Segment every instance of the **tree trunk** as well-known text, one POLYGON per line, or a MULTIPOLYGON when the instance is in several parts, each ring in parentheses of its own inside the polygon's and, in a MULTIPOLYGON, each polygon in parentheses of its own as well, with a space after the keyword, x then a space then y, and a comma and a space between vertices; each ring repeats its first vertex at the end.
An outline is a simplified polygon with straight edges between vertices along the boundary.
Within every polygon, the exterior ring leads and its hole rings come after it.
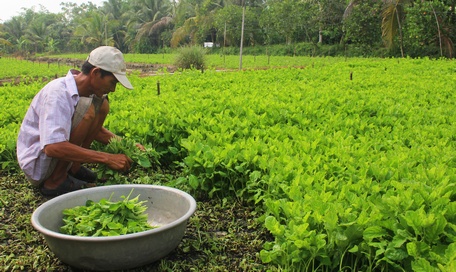
POLYGON ((402 58, 404 58, 403 43, 402 29, 400 19, 399 14, 396 9, 396 15, 398 23, 398 29, 399 33, 400 45, 401 54, 402 58))
POLYGON ((243 69, 242 68, 242 52, 243 48, 244 32, 245 13, 245 1, 243 0, 243 8, 242 19, 241 34, 240 51, 240 55, 239 70, 243 69))
POLYGON ((437 15, 436 14, 434 7, 431 4, 433 11, 436 22, 438 30, 439 43, 440 49, 440 54, 441 58, 443 56, 442 43, 442 39, 441 34, 440 27, 437 15))

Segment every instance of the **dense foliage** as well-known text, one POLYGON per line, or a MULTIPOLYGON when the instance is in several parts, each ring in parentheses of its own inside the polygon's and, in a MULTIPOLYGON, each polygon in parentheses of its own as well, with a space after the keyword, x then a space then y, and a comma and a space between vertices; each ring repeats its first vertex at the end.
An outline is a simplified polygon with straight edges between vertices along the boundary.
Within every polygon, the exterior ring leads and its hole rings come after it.
POLYGON ((301 51, 294 48, 297 44, 317 47, 328 45, 338 45, 336 54, 364 56, 412 56, 453 57, 456 19, 454 1, 379 0, 362 1, 358 0, 305 0, 226 1, 210 0, 109 0, 98 6, 91 3, 61 3, 62 12, 54 14, 44 10, 26 9, 20 14, 2 22, 0 26, 0 52, 22 54, 70 52, 87 52, 100 45, 114 45, 124 52, 139 53, 153 53, 184 45, 203 45, 203 42, 213 42, 216 47, 225 48, 239 48, 242 40, 245 47, 267 47, 279 44, 293 48, 281 54, 314 55, 312 51, 301 51))
MULTIPOLYGON (((160 165, 181 172, 180 178, 168 185, 186 186, 192 194, 214 198, 232 196, 257 206, 258 218, 274 237, 274 241, 266 243, 260 254, 262 261, 290 271, 340 270, 365 271, 454 271, 456 260, 455 154, 456 150, 455 131, 456 115, 453 86, 454 70, 452 61, 423 59, 368 59, 300 58, 301 68, 290 68, 228 72, 207 71, 193 71, 149 77, 130 76, 135 91, 117 91, 110 96, 111 113, 106 121, 107 127, 125 138, 147 144, 160 165), (162 88, 159 96, 156 91, 158 80, 162 88)), ((17 97, 17 103, 0 110, 24 112, 25 94, 33 91, 22 86, 0 88, 0 92, 9 90, 9 94, 24 93, 17 97)), ((119 182, 147 182, 149 177, 145 176, 132 181, 119 180, 119 182)), ((17 129, 18 123, 10 123, 9 129, 17 129)))

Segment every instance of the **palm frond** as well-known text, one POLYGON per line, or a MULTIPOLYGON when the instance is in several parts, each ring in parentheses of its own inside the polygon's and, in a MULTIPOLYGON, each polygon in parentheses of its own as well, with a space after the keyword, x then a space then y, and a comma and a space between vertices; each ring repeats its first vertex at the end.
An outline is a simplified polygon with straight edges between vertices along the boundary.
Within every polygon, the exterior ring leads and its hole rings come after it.
POLYGON ((186 31, 184 26, 180 27, 173 32, 172 37, 170 41, 170 43, 171 47, 176 48, 180 42, 181 41, 187 36, 187 31, 186 31))
POLYGON ((401 0, 387 0, 385 4, 384 8, 382 12, 382 37, 386 46, 390 49, 393 44, 394 38, 398 30, 399 24, 398 17, 398 13, 402 11, 400 3, 401 3, 401 0))
POLYGON ((138 40, 145 36, 149 36, 154 34, 158 34, 161 32, 172 23, 173 23, 173 18, 171 17, 166 16, 157 21, 148 22, 143 24, 138 31, 136 36, 136 40, 138 40))
POLYGON ((7 40, 3 38, 0 38, 0 44, 7 45, 8 46, 12 46, 12 43, 7 40))
POLYGON ((188 36, 193 37, 196 30, 196 25, 197 17, 191 17, 184 22, 183 26, 179 27, 173 34, 170 43, 172 48, 173 47, 177 47, 181 41, 185 39, 188 36))
POLYGON ((152 25, 149 31, 149 35, 156 33, 158 33, 171 24, 173 20, 172 19, 171 17, 162 17, 160 20, 152 25))

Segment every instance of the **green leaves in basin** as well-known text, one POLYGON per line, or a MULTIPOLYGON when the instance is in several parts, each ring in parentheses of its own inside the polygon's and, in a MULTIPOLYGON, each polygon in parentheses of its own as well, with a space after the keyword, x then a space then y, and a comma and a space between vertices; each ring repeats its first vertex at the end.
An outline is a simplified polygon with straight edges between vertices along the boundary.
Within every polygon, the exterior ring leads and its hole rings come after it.
POLYGON ((139 201, 139 195, 134 198, 130 199, 133 189, 127 197, 121 196, 123 200, 116 202, 111 201, 112 196, 108 199, 103 198, 98 203, 91 200, 87 201, 85 206, 78 206, 63 210, 63 218, 64 224, 61 228, 61 232, 65 234, 80 236, 114 236, 135 233, 155 228, 147 222, 149 216, 144 212, 148 209, 144 204, 145 201, 139 201))

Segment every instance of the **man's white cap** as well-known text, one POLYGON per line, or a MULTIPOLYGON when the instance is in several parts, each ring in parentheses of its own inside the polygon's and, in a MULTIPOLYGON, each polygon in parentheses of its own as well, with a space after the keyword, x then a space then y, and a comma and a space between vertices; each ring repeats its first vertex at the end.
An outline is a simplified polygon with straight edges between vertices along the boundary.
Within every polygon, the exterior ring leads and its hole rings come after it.
POLYGON ((87 61, 94 66, 98 67, 104 70, 112 73, 116 78, 125 88, 129 89, 133 89, 133 87, 129 81, 126 76, 126 66, 123 55, 121 51, 114 47, 108 46, 100 46, 92 51, 88 56, 87 61))

